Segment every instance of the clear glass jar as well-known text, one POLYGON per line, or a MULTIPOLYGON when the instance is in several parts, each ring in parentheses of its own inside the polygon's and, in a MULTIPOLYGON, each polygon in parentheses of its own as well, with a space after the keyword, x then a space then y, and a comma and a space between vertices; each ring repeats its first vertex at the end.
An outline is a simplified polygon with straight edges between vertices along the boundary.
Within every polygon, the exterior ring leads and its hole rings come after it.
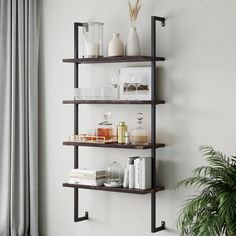
POLYGON ((120 163, 119 165, 119 163, 115 161, 111 163, 106 167, 105 182, 105 186, 112 187, 119 187, 123 185, 124 173, 124 169, 120 163))
POLYGON ((131 137, 130 137, 132 145, 133 144, 148 144, 148 136, 147 132, 143 127, 142 125, 143 121, 143 115, 142 113, 138 113, 137 115, 137 119, 138 127, 132 130, 131 133, 131 137))
POLYGON ((98 124, 97 133, 98 136, 100 137, 104 137, 105 141, 114 141, 114 128, 112 122, 110 121, 111 119, 111 114, 110 112, 106 112, 104 115, 104 120, 98 124))
POLYGON ((102 57, 103 55, 103 26, 104 24, 100 22, 87 22, 89 23, 84 23, 83 32, 83 57, 86 58, 93 58, 102 57))

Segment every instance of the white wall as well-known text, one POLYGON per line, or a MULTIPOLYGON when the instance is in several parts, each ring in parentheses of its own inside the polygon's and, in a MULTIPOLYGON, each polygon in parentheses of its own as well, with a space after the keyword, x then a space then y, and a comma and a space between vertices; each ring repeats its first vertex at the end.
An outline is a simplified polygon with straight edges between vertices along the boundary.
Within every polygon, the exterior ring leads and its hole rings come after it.
MULTIPOLYGON (((235 121, 236 117, 236 82, 235 78, 236 72, 235 60, 236 50, 236 36, 234 24, 236 20, 236 2, 232 0, 142 0, 142 7, 137 26, 141 41, 143 54, 150 54, 150 15, 159 15, 167 18, 166 28, 158 30, 158 54, 166 57, 167 61, 159 64, 162 96, 169 103, 158 107, 158 140, 166 143, 167 147, 157 151, 159 163, 158 170, 158 183, 166 186, 166 191, 157 194, 157 225, 162 220, 166 221, 167 229, 157 235, 164 236, 178 235, 175 226, 177 213, 183 200, 187 199, 185 191, 176 191, 174 187, 177 181, 191 174, 193 168, 203 163, 203 159, 198 151, 198 147, 203 144, 209 144, 231 155, 235 149, 236 129, 235 121)), ((56 0, 43 0, 42 5, 42 11, 40 75, 40 228, 40 236, 62 236, 69 235, 102 236, 117 235, 142 236, 152 235, 150 231, 150 196, 139 196, 126 194, 81 190, 80 199, 80 212, 89 211, 90 220, 79 223, 73 223, 73 190, 62 188, 62 183, 66 180, 67 172, 73 167, 73 148, 60 145, 66 139, 73 131, 73 105, 62 105, 62 99, 72 98, 73 90, 73 64, 63 64, 61 59, 73 57, 73 22, 91 20, 105 22, 104 31, 105 45, 109 41, 113 32, 120 32, 122 40, 126 39, 129 29, 129 20, 126 0, 83 0, 60 1, 56 0)), ((119 120, 126 120, 130 127, 134 126, 136 112, 141 111, 145 112, 146 121, 145 125, 149 128, 149 108, 145 106, 89 106, 82 106, 81 123, 84 129, 94 126, 100 119, 103 111, 111 111, 115 122, 119 120)), ((127 150, 81 148, 80 167, 103 167, 113 159, 125 163, 127 156, 139 153, 127 150)), ((81 69, 82 86, 90 86, 108 83, 112 70, 122 65, 83 65, 81 69)), ((141 155, 148 155, 150 151, 144 151, 141 155)))

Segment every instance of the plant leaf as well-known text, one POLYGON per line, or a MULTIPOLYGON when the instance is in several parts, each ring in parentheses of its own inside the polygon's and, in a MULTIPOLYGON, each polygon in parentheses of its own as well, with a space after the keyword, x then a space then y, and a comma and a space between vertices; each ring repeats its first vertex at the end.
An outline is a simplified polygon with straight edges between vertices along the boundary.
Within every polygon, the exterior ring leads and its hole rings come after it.
POLYGON ((177 182, 177 188, 182 186, 187 187, 193 186, 198 188, 200 192, 198 195, 187 200, 179 213, 177 226, 181 231, 181 236, 209 236, 220 235, 224 233, 228 236, 236 236, 236 156, 229 157, 222 153, 223 152, 216 151, 210 146, 201 146, 200 149, 204 157, 206 158, 208 165, 203 166, 196 168, 193 172, 193 176, 181 181, 177 182))

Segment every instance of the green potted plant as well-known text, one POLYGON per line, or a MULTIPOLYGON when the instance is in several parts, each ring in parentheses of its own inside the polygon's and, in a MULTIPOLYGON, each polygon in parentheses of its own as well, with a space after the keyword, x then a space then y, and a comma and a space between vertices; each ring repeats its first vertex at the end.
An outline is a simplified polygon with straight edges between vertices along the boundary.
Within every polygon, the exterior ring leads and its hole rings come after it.
POLYGON ((188 187, 193 186, 198 188, 199 194, 188 199, 185 203, 179 214, 178 221, 178 227, 180 230, 182 236, 220 236, 218 235, 236 236, 236 157, 234 156, 229 157, 221 152, 215 150, 209 146, 202 146, 200 149, 206 158, 208 165, 197 168, 193 172, 193 176, 181 181, 177 185, 177 189, 181 186, 188 187))

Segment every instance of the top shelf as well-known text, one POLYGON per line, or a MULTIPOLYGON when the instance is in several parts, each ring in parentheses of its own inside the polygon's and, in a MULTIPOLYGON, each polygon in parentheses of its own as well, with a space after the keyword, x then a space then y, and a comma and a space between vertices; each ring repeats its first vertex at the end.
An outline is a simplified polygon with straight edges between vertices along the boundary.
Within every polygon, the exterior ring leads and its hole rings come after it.
POLYGON ((165 59, 164 57, 160 57, 142 56, 124 56, 120 57, 108 57, 90 58, 79 58, 73 59, 75 58, 67 59, 63 59, 63 62, 70 63, 85 64, 89 64, 108 63, 114 63, 133 62, 152 62, 161 61, 165 61, 165 59))

